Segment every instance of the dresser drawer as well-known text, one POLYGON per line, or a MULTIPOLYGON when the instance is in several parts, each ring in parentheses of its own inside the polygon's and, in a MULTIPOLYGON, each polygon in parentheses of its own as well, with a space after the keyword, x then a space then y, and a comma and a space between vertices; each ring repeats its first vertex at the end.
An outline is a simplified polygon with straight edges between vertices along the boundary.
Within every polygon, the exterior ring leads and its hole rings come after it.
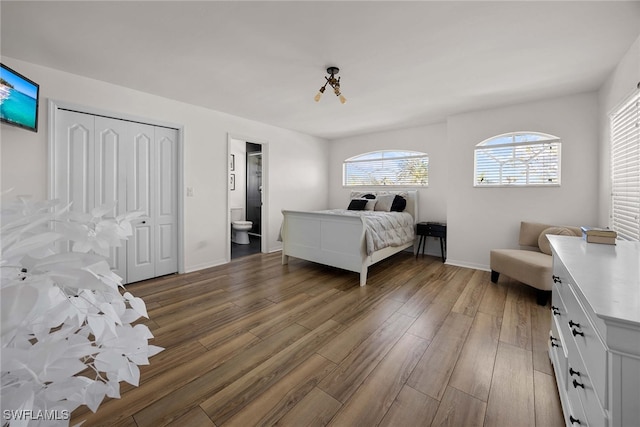
POLYGON ((567 341, 571 341, 567 350, 569 357, 569 363, 571 363, 571 344, 575 345, 585 367, 586 371, 602 405, 604 408, 606 402, 605 398, 607 361, 607 352, 605 347, 597 333, 596 329, 586 315, 571 287, 567 287, 568 291, 563 294, 562 299, 566 307, 568 320, 564 325, 560 325, 563 330, 563 334, 567 341))
MULTIPOLYGON (((587 419, 582 406, 577 390, 571 387, 567 391, 568 400, 569 406, 568 410, 564 414, 565 418, 565 422, 567 426, 587 426, 591 425, 587 419)), ((601 427, 596 424, 593 424, 594 427, 601 427)))
POLYGON ((417 234, 426 236, 435 237, 439 237, 446 238, 447 228, 446 224, 431 222, 422 222, 417 224, 417 234))
POLYGON ((566 389, 567 377, 567 352, 563 336, 561 332, 561 325, 566 323, 566 310, 557 289, 554 285, 552 292, 551 321, 551 326, 549 348, 550 357, 553 363, 559 388, 566 389))
POLYGON ((609 423, 602 406, 601 402, 596 395, 596 391, 589 375, 578 352, 572 351, 568 357, 567 365, 568 369, 567 384, 567 389, 574 389, 581 403, 587 422, 589 425, 606 427, 609 423))

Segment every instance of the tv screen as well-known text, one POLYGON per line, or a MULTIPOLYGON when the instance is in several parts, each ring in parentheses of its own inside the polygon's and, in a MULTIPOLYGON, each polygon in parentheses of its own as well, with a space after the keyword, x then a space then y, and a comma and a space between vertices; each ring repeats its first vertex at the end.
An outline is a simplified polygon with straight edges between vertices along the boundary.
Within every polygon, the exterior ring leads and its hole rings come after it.
POLYGON ((0 63, 0 121, 32 131, 37 132, 38 121, 39 85, 8 67, 0 63))

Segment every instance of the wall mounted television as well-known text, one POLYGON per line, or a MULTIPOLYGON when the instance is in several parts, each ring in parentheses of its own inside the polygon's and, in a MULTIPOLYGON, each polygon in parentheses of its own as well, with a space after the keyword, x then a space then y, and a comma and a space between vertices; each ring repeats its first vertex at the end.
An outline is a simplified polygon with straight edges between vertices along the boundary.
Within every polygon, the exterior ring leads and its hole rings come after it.
POLYGON ((0 64, 0 121, 12 125, 35 132, 37 132, 38 128, 39 85, 3 64, 0 64))

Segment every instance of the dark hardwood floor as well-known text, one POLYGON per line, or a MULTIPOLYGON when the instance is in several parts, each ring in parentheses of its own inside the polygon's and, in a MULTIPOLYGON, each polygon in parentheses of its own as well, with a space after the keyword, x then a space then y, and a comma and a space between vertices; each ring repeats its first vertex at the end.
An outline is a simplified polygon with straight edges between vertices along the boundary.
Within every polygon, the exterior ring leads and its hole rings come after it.
POLYGON ((357 274, 294 259, 282 267, 279 253, 250 255, 222 266, 183 275, 173 275, 127 286, 129 291, 146 301, 150 319, 145 322, 156 337, 151 342, 166 349, 151 359, 151 365, 142 367, 140 387, 121 384, 121 399, 106 400, 95 415, 82 407, 74 412, 72 423, 86 420, 85 426, 241 426, 264 425, 303 426, 563 426, 563 422, 557 390, 547 352, 550 316, 548 307, 537 306, 534 290, 502 276, 498 284, 491 284, 488 272, 443 265, 439 258, 400 253, 370 268, 368 285, 360 288, 357 274))

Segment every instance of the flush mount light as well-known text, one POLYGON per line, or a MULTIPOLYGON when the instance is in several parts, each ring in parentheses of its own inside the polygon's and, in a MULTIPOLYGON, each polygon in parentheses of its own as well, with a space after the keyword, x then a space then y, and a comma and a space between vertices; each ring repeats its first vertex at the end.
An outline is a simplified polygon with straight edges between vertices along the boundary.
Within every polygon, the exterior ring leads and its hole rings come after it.
POLYGON ((327 85, 330 85, 333 89, 335 94, 343 105, 346 101, 346 98, 341 94, 340 89, 340 77, 336 78, 335 76, 339 71, 339 67, 328 67, 326 72, 330 75, 329 77, 325 76, 326 82, 319 90, 317 94, 314 99, 317 103, 319 101, 326 88, 327 85))

